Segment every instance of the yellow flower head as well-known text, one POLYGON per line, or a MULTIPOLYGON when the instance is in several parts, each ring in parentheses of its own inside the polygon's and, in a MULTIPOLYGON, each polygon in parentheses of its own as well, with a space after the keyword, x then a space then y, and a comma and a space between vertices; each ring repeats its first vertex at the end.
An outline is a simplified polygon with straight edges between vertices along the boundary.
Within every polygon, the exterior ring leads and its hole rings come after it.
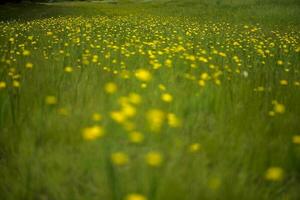
POLYGON ((57 104, 57 98, 54 96, 46 96, 45 101, 46 104, 51 105, 57 104))
POLYGON ((70 73, 73 72, 73 68, 70 66, 68 66, 64 68, 64 70, 66 73, 70 73))
POLYGON ((285 106, 284 105, 279 103, 275 103, 274 106, 274 111, 277 113, 281 114, 285 112, 285 106))
POLYGON ((25 67, 29 69, 33 68, 33 64, 31 62, 27 62, 25 65, 25 67))
POLYGON ((128 98, 130 102, 130 103, 135 104, 140 104, 142 100, 141 96, 139 94, 135 93, 130 93, 128 97, 128 98))
POLYGON ((130 142, 135 143, 141 143, 144 139, 143 133, 142 135, 140 132, 134 131, 136 132, 133 132, 129 133, 129 138, 130 142))
POLYGON ((278 167, 271 167, 266 171, 265 175, 265 179, 271 181, 280 181, 282 180, 284 176, 284 172, 282 168, 278 167))
POLYGON ((144 196, 140 194, 134 193, 130 194, 128 194, 125 199, 126 200, 146 200, 148 199, 144 196))
POLYGON ((300 144, 300 135, 294 135, 292 139, 293 143, 296 144, 300 144))
POLYGON ((86 140, 94 140, 103 136, 104 135, 104 131, 102 127, 97 125, 93 126, 84 128, 82 134, 83 134, 83 138, 86 140))
POLYGON ((2 89, 6 87, 6 82, 2 81, 0 81, 0 89, 2 89))
POLYGON ((170 103, 168 102, 172 102, 173 98, 171 94, 167 93, 165 93, 161 95, 161 99, 165 102, 170 103))
POLYGON ((162 164, 163 160, 163 158, 161 154, 160 153, 155 151, 150 151, 152 152, 147 153, 146 158, 145 156, 146 162, 147 164, 152 167, 158 167, 162 164))
POLYGON ((189 152, 194 153, 195 152, 199 152, 197 151, 201 150, 201 145, 198 143, 192 143, 189 147, 189 152))
POLYGON ((118 111, 114 111, 110 113, 111 118, 115 121, 119 123, 121 123, 125 122, 126 118, 127 119, 126 115, 123 114, 125 113, 118 111))
POLYGON ((142 81, 150 81, 152 77, 151 73, 147 70, 145 69, 138 69, 135 74, 136 78, 142 81))
POLYGON ((165 120, 165 115, 163 111, 156 109, 152 109, 148 111, 146 116, 149 126, 152 131, 156 132, 160 130, 163 124, 164 118, 165 120))
POLYGON ((104 88, 107 93, 112 94, 116 92, 117 90, 117 85, 115 83, 111 82, 107 83, 106 83, 104 88))
POLYGON ((168 124, 170 127, 174 127, 175 128, 181 126, 181 120, 173 113, 169 113, 167 116, 168 124))
POLYGON ((128 155, 122 152, 114 152, 116 153, 112 153, 111 158, 112 163, 116 165, 121 166, 125 165, 129 162, 129 158, 128 155))

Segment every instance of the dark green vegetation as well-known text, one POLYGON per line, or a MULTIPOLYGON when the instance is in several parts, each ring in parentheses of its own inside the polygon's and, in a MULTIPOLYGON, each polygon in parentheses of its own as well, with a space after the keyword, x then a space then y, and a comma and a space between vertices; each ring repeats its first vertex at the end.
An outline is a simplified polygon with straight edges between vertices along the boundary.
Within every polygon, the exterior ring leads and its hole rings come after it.
POLYGON ((67 2, 47 4, 0 5, 0 199, 81 200, 193 200, 204 199, 247 200, 300 199, 300 33, 300 6, 298 1, 288 0, 215 0, 153 1, 147 3, 123 1, 117 3, 79 2, 67 2))

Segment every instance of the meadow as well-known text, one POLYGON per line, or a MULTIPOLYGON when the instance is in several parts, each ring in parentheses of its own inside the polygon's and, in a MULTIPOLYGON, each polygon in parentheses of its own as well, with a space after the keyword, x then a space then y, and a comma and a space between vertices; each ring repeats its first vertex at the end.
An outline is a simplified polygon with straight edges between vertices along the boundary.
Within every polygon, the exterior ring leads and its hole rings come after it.
POLYGON ((69 2, 40 4, 0 5, 0 199, 7 200, 165 200, 296 200, 300 199, 300 7, 299 1, 287 0, 255 0, 175 1, 123 2, 114 4, 91 2, 69 2))

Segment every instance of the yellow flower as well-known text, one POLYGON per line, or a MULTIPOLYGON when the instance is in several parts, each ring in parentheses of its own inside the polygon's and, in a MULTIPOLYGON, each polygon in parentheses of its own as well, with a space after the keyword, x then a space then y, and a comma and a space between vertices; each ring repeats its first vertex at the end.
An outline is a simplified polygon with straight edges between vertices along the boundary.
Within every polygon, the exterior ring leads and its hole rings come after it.
POLYGON ((125 199, 126 200, 146 200, 148 199, 144 196, 140 194, 134 193, 130 194, 128 194, 125 199))
POLYGON ((162 155, 158 152, 154 151, 150 151, 152 152, 147 153, 146 158, 145 156, 146 162, 147 164, 152 167, 158 167, 162 164, 163 160, 162 155))
POLYGON ((278 60, 277 63, 279 65, 283 65, 283 61, 282 60, 278 60))
POLYGON ((189 150, 188 148, 189 152, 193 153, 196 152, 197 152, 201 149, 201 145, 198 143, 193 143, 189 146, 189 150))
POLYGON ((136 108, 129 104, 124 104, 122 107, 121 113, 122 112, 124 116, 129 117, 133 117, 136 113, 136 108))
POLYGON ((124 114, 125 113, 123 113, 119 111, 114 111, 110 113, 111 118, 117 122, 120 123, 124 122, 127 118, 124 114))
POLYGON ((83 138, 86 140, 94 140, 103 136, 104 135, 104 131, 102 127, 97 125, 95 125, 93 126, 84 128, 82 134, 83 134, 83 138))
POLYGON ((130 142, 135 143, 141 143, 144 139, 143 133, 142 135, 140 132, 134 131, 136 132, 132 132, 129 134, 129 138, 130 142))
POLYGON ((165 102, 170 103, 168 102, 172 102, 173 98, 171 94, 167 93, 165 93, 161 95, 161 99, 165 102))
POLYGON ((271 167, 266 171, 265 175, 265 179, 271 181, 280 181, 282 180, 284 176, 284 172, 282 168, 278 167, 271 167))
POLYGON ((45 101, 45 103, 49 105, 53 105, 57 103, 57 98, 54 96, 46 96, 45 101))
POLYGON ((286 80, 280 80, 280 84, 285 86, 288 85, 288 81, 286 80))
POLYGON ((205 81, 203 80, 199 80, 198 83, 201 87, 204 87, 205 85, 205 81))
POLYGON ((64 70, 66 73, 70 73, 73 72, 73 68, 69 66, 68 66, 64 68, 64 70))
POLYGON ((128 97, 130 102, 133 104, 140 104, 141 103, 141 99, 142 99, 140 95, 136 93, 130 93, 128 97))
POLYGON ((285 112, 285 106, 284 105, 279 103, 275 103, 274 106, 274 110, 276 113, 280 113, 281 114, 285 112))
POLYGON ((200 77, 202 80, 208 80, 209 78, 209 77, 208 73, 205 72, 201 74, 200 77))
POLYGON ((146 117, 148 121, 149 126, 151 130, 156 132, 160 130, 162 125, 165 118, 165 115, 163 111, 156 109, 152 109, 148 111, 146 117))
POLYGON ((106 92, 111 94, 116 92, 117 90, 117 85, 115 83, 111 82, 107 83, 106 83, 104 88, 106 92))
POLYGON ((0 81, 0 89, 6 88, 6 82, 2 81, 0 81))
POLYGON ((167 115, 168 125, 171 127, 177 127, 181 126, 181 122, 179 118, 178 120, 178 118, 174 113, 170 113, 167 115))
POLYGON ((135 74, 136 78, 142 81, 150 81, 152 77, 151 73, 147 70, 145 69, 138 69, 135 74))
POLYGON ((20 82, 16 80, 14 80, 13 83, 13 87, 19 88, 20 86, 20 82))
POLYGON ((114 152, 116 153, 112 153, 111 158, 112 163, 116 165, 121 166, 126 165, 129 161, 128 155, 122 152, 114 152))
POLYGON ((33 68, 33 64, 31 62, 27 62, 25 65, 25 67, 29 69, 33 68))
POLYGON ((300 135, 294 135, 292 139, 293 143, 296 144, 300 144, 300 135))
POLYGON ((23 56, 29 56, 30 55, 30 51, 28 50, 24 50, 23 52, 23 56))

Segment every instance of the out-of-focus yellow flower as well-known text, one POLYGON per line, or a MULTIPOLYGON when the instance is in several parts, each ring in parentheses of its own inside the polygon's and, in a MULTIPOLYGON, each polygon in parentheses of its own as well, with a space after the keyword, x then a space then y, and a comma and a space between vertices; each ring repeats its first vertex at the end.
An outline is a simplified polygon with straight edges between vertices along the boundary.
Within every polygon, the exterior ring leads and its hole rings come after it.
POLYGON ((163 158, 161 154, 161 153, 154 151, 149 152, 147 153, 145 158, 146 160, 146 162, 149 166, 154 167, 158 167, 162 164, 163 160, 163 158))
POLYGON ((285 112, 285 106, 283 104, 279 103, 275 103, 274 106, 274 111, 277 113, 281 114, 285 112))
POLYGON ((25 67, 29 69, 33 68, 33 64, 31 62, 27 62, 25 65, 25 67))
POLYGON ((181 120, 173 113, 168 113, 167 117, 168 123, 169 126, 172 127, 177 127, 181 126, 181 120))
POLYGON ((300 144, 300 135, 294 135, 292 139, 293 143, 296 144, 300 144))
POLYGON ((143 134, 139 133, 141 132, 134 131, 134 132, 129 133, 129 138, 130 142, 135 143, 139 143, 143 142, 144 138, 143 134))
POLYGON ((121 112, 122 112, 124 116, 129 117, 133 117, 136 113, 136 108, 129 104, 124 104, 122 107, 121 112))
POLYGON ((197 152, 201 150, 201 145, 198 143, 193 143, 189 145, 188 151, 192 153, 197 152))
POLYGON ((107 83, 106 83, 104 88, 107 93, 111 94, 116 92, 117 90, 117 85, 115 83, 111 82, 107 83))
POLYGON ((147 70, 145 69, 138 69, 135 74, 136 78, 142 81, 150 81, 152 77, 151 73, 147 70))
POLYGON ((131 193, 133 194, 128 194, 125 198, 125 200, 147 200, 147 198, 143 195, 135 193, 131 193))
POLYGON ((2 81, 0 81, 0 89, 6 88, 6 82, 2 81))
POLYGON ((126 165, 129 161, 129 159, 128 155, 122 152, 114 152, 116 153, 112 153, 111 158, 112 163, 115 165, 122 166, 126 165))
POLYGON ((205 85, 205 81, 203 80, 199 80, 198 83, 201 87, 204 87, 205 85))
POLYGON ((123 113, 119 111, 114 111, 110 113, 111 118, 117 122, 120 123, 124 122, 127 118, 124 114, 125 113, 123 113))
POLYGON ((171 94, 167 93, 165 93, 161 95, 161 99, 165 102, 170 103, 168 102, 172 102, 173 98, 171 94))
POLYGON ((54 96, 46 96, 45 101, 46 104, 51 105, 57 104, 57 98, 54 96))
POLYGON ((285 86, 288 85, 288 81, 286 80, 280 80, 280 84, 285 86))
POLYGON ((142 99, 140 95, 136 93, 130 93, 128 97, 130 102, 130 103, 135 104, 140 104, 142 99))
POLYGON ((73 68, 70 66, 66 66, 64 69, 64 70, 66 73, 70 73, 73 72, 73 68))
POLYGON ((20 82, 16 80, 14 80, 12 84, 13 84, 13 87, 18 88, 21 86, 20 82))
POLYGON ((265 175, 265 179, 271 181, 280 181, 282 180, 284 176, 284 172, 282 168, 278 167, 271 167, 266 171, 265 175))
POLYGON ((166 88, 163 84, 159 84, 159 86, 158 86, 160 90, 165 91, 166 89, 166 88))
POLYGON ((146 116, 149 126, 151 130, 156 132, 160 130, 163 124, 164 118, 165 120, 165 115, 163 111, 156 109, 152 109, 148 111, 146 116))
POLYGON ((103 136, 104 135, 104 131, 103 127, 96 125, 93 126, 84 128, 82 134, 83 134, 83 138, 86 140, 94 140, 103 136))
POLYGON ((283 65, 285 63, 281 60, 278 60, 277 63, 279 65, 283 65))
POLYGON ((31 54, 29 50, 24 50, 22 54, 24 55, 22 56, 29 56, 31 54))
POLYGON ((205 72, 200 75, 201 80, 205 80, 204 81, 209 79, 209 77, 208 73, 205 72))

